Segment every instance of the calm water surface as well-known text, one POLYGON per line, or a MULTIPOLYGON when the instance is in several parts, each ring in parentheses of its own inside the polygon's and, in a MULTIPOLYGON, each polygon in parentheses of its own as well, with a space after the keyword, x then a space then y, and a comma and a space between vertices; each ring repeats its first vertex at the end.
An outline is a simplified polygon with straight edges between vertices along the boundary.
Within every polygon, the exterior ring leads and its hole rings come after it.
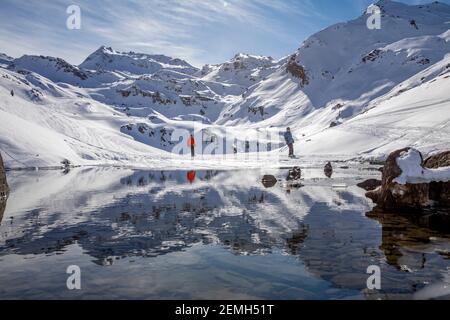
POLYGON ((5 208, 0 205, 0 299, 224 299, 411 299, 450 298, 450 233, 430 215, 420 218, 377 211, 356 184, 365 179, 379 177, 380 173, 371 167, 337 168, 331 178, 326 177, 321 169, 308 168, 304 170, 302 185, 286 183, 287 169, 264 172, 259 170, 227 171, 141 171, 113 168, 80 168, 69 171, 9 172, 8 178, 12 191, 5 208), (74 264, 81 268, 82 290, 68 291, 66 268, 74 264), (381 291, 367 290, 367 268, 372 265, 381 267, 381 291), (280 181, 270 189, 260 182, 264 174, 273 174, 280 181))

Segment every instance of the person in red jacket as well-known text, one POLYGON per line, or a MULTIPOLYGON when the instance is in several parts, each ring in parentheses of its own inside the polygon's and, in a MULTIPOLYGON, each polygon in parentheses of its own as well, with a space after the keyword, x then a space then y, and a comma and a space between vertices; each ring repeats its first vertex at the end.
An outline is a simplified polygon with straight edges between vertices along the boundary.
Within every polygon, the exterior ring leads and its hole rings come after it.
POLYGON ((187 144, 189 148, 190 146, 191 152, 191 157, 194 158, 195 154, 195 140, 193 135, 191 134, 189 138, 188 139, 187 144))
POLYGON ((187 172, 187 179, 191 185, 192 184, 193 184, 196 178, 196 171, 191 171, 187 172))

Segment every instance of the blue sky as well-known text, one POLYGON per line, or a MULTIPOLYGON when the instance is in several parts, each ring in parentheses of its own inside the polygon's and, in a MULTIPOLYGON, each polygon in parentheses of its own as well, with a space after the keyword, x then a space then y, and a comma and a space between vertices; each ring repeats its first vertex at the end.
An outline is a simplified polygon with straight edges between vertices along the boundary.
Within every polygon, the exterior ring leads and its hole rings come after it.
MULTIPOLYGON (((334 23, 349 20, 360 16, 373 0, 176 0, 0 0, 0 51, 16 57, 26 54, 39 54, 61 57, 75 64, 81 63, 86 56, 102 45, 112 46, 115 50, 165 54, 185 59, 195 65, 219 63, 228 60, 239 52, 272 56, 278 58, 293 53, 308 36, 334 23), (81 30, 70 30, 66 29, 67 7, 73 4, 80 5, 82 12, 81 30)), ((432 1, 402 0, 401 2, 416 4, 427 3, 432 1)), ((450 5, 450 0, 442 1, 450 5)))

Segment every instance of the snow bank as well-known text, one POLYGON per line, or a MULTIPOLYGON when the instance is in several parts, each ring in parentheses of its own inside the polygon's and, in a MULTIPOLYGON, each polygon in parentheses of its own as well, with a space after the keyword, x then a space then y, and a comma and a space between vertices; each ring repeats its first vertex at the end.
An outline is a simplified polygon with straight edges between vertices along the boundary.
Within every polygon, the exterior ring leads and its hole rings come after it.
POLYGON ((444 167, 436 169, 427 169, 422 167, 422 157, 419 151, 411 148, 408 152, 404 152, 397 160, 397 165, 402 169, 402 174, 397 178, 393 181, 402 185, 409 183, 414 184, 436 182, 446 182, 450 181, 450 167, 444 167))

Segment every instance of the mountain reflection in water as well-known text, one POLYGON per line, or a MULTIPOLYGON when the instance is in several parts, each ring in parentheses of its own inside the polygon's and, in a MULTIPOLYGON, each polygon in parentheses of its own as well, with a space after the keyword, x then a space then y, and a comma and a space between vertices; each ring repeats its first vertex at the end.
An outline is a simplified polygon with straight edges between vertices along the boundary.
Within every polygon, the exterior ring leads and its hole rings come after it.
POLYGON ((83 278, 89 284, 75 297, 92 298, 247 298, 302 299, 413 297, 430 285, 446 281, 449 258, 450 238, 446 232, 433 230, 430 226, 401 216, 373 211, 373 206, 356 185, 362 178, 372 178, 378 172, 361 168, 333 172, 333 179, 324 176, 323 170, 307 170, 301 185, 294 187, 286 178, 288 170, 263 171, 183 171, 149 172, 107 168, 82 168, 64 172, 10 172, 8 178, 12 189, 0 229, 0 298, 41 298, 74 297, 72 293, 65 289, 65 268, 71 264, 79 264, 90 273, 83 278), (379 265, 382 271, 382 290, 374 293, 366 289, 367 269, 371 265, 379 265), (260 181, 268 173, 279 181, 272 187, 267 187, 260 181), (45 278, 30 283, 40 269, 45 278), (334 184, 345 184, 348 188, 332 188, 334 184), (57 275, 49 271, 60 270, 57 275))

